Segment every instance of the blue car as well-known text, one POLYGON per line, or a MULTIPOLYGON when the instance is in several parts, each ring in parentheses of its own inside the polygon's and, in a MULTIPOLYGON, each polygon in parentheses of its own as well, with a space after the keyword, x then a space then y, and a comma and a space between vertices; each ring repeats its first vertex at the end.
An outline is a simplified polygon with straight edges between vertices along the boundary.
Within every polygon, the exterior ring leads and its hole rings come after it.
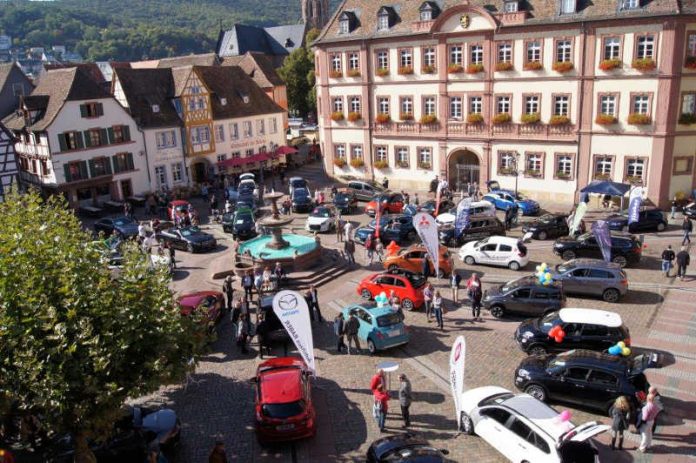
POLYGON ((389 307, 377 307, 373 304, 357 304, 346 307, 342 311, 346 322, 352 313, 358 318, 359 326, 358 336, 361 342, 365 342, 370 353, 373 354, 380 350, 384 350, 401 345, 407 344, 410 340, 410 336, 404 322, 404 317, 402 313, 396 312, 389 307))
POLYGON ((491 202, 497 208, 495 209, 506 211, 515 204, 518 206, 519 210, 522 215, 537 215, 540 210, 539 204, 535 201, 530 199, 526 199, 520 194, 515 195, 515 191, 503 190, 494 190, 484 195, 482 199, 491 202))
MULTIPOLYGON (((417 233, 413 225, 413 220, 412 216, 398 214, 400 215, 385 215, 380 218, 380 240, 385 244, 389 244, 392 240, 399 244, 416 241, 418 237, 417 233)), ((372 219, 367 225, 355 230, 354 240, 363 245, 368 235, 374 235, 376 226, 376 219, 372 219)))

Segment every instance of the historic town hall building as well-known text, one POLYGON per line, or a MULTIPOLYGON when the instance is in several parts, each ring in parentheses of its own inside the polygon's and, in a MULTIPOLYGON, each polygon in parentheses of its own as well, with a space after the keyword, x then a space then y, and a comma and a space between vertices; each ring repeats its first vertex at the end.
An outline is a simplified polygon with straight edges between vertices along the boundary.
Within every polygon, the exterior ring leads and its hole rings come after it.
POLYGON ((696 41, 696 1, 690 0, 389 0, 345 0, 315 43, 319 120, 327 170, 336 176, 389 177, 394 187, 423 188, 436 175, 446 176, 452 186, 497 179, 505 187, 512 187, 518 174, 519 188, 541 199, 568 202, 593 178, 644 184, 652 202, 664 204, 677 193, 690 194, 694 184, 694 156, 696 152, 696 41))

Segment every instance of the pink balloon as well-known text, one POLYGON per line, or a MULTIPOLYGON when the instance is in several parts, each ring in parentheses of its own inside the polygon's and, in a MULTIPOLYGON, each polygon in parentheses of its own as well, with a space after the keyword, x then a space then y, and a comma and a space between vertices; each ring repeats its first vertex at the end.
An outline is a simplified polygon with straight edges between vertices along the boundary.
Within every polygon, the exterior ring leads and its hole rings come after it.
POLYGON ((570 420, 572 415, 570 411, 566 410, 565 410, 561 412, 560 416, 560 420, 563 422, 568 421, 570 420))

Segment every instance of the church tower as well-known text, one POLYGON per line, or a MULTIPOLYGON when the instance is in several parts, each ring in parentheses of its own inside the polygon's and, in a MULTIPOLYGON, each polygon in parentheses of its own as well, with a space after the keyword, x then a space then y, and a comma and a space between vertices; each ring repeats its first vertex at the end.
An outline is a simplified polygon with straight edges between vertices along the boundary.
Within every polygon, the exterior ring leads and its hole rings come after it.
POLYGON ((321 29, 325 26, 329 19, 329 9, 328 0, 301 0, 302 15, 303 22, 308 25, 309 28, 314 28, 321 29))

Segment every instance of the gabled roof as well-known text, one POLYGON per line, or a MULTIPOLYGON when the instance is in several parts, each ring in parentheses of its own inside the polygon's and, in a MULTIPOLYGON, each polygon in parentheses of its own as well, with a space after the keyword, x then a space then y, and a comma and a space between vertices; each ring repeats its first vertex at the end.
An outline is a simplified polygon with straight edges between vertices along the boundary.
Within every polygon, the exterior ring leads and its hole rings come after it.
POLYGON ((217 47, 217 54, 221 57, 240 55, 250 52, 257 52, 277 56, 285 56, 304 45, 304 38, 307 26, 303 24, 270 27, 266 28, 237 24, 227 31, 220 31, 217 47))
POLYGON ((105 82, 105 79, 99 67, 96 63, 55 63, 51 64, 43 64, 45 71, 49 71, 57 69, 80 68, 96 82, 96 83, 101 84, 105 82))
POLYGON ((0 91, 3 89, 12 73, 17 72, 21 73, 25 78, 28 83, 31 83, 30 79, 22 72, 18 64, 14 62, 10 63, 0 63, 0 91))
POLYGON ((270 58, 266 55, 258 53, 253 53, 249 52, 241 56, 233 56, 222 58, 222 66, 239 66, 262 88, 270 88, 276 86, 283 86, 285 84, 276 71, 270 58))
POLYGON ((181 121, 172 102, 175 90, 174 80, 170 69, 133 69, 116 67, 113 72, 119 83, 128 103, 129 111, 139 126, 145 128, 169 127, 181 125, 181 121))
POLYGON ((173 68, 187 66, 212 66, 218 64, 218 61, 216 53, 209 53, 205 54, 195 54, 184 56, 160 59, 157 68, 173 68))

